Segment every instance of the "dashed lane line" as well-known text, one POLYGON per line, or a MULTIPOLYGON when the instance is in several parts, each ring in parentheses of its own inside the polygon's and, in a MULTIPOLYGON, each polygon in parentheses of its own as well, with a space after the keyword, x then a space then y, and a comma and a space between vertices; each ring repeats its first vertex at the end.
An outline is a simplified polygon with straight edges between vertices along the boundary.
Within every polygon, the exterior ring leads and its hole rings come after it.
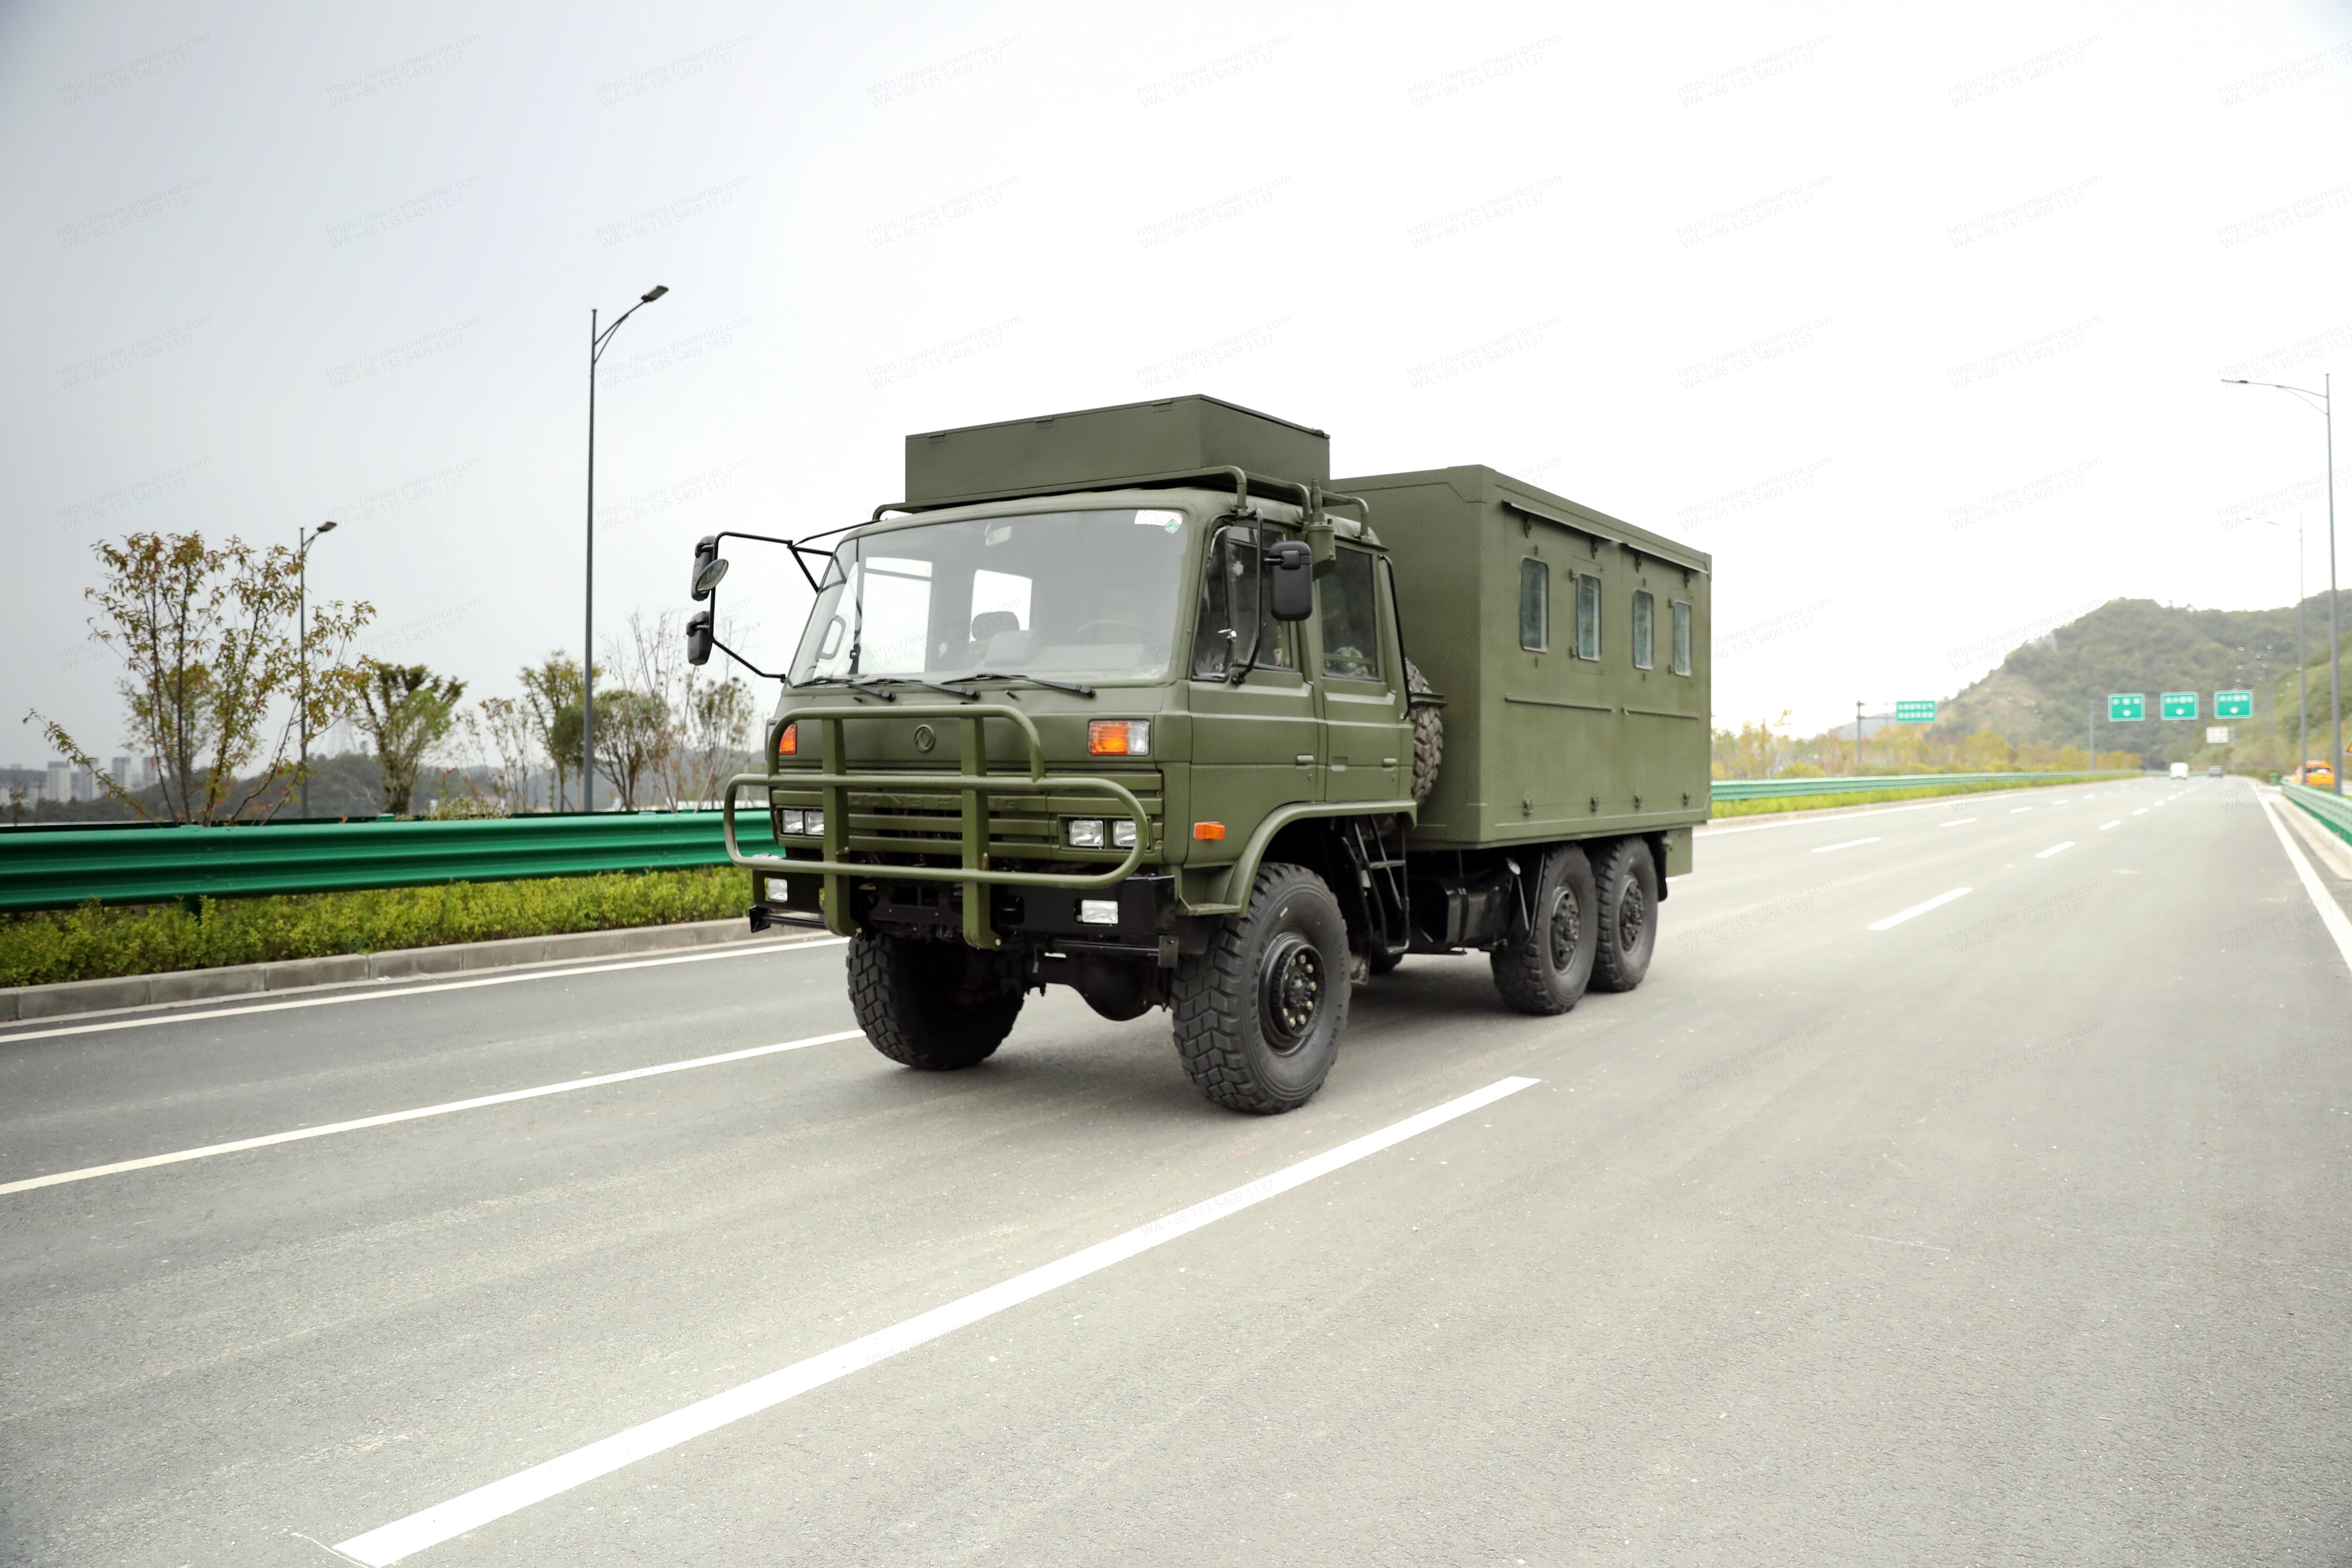
POLYGON ((333 1550, 370 1568, 381 1568, 574 1488, 1074 1282, 1514 1094, 1540 1080, 1512 1076, 1207 1200, 938 1308, 336 1544, 333 1550))
POLYGON ((862 1037, 863 1030, 852 1030, 602 1075, 246 1139, 0 1184, 0 1195, 245 1151, 468 1110, 765 1056, 862 1037))
POLYGON ((2034 858, 2048 858, 2074 847, 2075 841, 2063 841, 2036 854, 2034 858))
POLYGON ((1916 905, 1870 925, 1867 929, 1875 931, 1889 930, 1908 921, 1968 895, 1973 890, 1969 888, 1958 888, 1916 905))
POLYGON ((1881 837, 1872 837, 1816 847, 1812 852, 1817 854, 1824 853, 1881 842, 1881 837))
POLYGON ((2099 831, 2105 831, 2121 826, 2120 820, 2112 820, 2099 826, 2099 831))
POLYGON ((1947 828, 1974 823, 1979 819, 1973 817, 1948 820, 1937 826, 1947 828))

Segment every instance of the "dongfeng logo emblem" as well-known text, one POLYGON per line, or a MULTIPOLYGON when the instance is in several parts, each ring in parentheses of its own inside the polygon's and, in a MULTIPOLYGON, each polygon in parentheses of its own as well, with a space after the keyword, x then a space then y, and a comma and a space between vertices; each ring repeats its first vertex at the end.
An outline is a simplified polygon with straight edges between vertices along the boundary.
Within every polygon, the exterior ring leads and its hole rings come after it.
POLYGON ((913 731, 914 743, 919 751, 927 753, 933 750, 936 743, 936 735, 929 724, 919 724, 913 731))

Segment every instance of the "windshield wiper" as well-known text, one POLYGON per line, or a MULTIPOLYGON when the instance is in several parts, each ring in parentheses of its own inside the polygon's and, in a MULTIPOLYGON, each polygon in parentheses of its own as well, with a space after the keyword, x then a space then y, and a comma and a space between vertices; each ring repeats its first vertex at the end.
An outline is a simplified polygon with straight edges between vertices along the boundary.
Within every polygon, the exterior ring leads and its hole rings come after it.
POLYGON ((961 678, 969 681, 990 680, 1021 681, 1045 688, 1065 691, 1089 698, 1096 696, 1095 689, 1086 685, 1058 681, 1029 674, 982 671, 961 678))
POLYGON ((953 685, 940 683, 919 678, 898 677, 876 677, 875 680, 913 685, 945 693, 968 700, 978 700, 981 696, 979 692, 953 685))

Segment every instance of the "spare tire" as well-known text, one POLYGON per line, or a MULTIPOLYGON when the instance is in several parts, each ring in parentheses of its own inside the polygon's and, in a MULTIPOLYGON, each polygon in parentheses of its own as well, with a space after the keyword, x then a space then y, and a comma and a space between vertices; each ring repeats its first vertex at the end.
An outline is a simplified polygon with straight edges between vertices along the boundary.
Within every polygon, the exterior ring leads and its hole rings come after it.
POLYGON ((1409 711, 1413 731, 1411 795, 1416 805, 1425 803, 1436 782, 1443 756, 1444 745, 1442 710, 1434 704, 1412 703, 1410 694, 1432 692, 1431 684, 1409 658, 1406 661, 1409 711))

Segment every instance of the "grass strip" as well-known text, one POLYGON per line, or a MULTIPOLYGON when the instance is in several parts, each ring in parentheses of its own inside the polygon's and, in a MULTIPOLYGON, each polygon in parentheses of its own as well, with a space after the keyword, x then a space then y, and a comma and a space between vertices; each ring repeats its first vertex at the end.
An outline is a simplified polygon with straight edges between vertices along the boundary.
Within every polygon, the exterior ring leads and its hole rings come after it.
POLYGON ((40 911, 0 917, 0 986, 35 984, 599 930, 677 923, 741 915, 750 897, 748 874, 730 867, 205 901, 194 916, 176 904, 40 911))
POLYGON ((1753 800, 1717 802, 1710 814, 1716 819, 1748 816, 1886 803, 1945 795, 2107 782, 2099 775, 2061 775, 2026 780, 1970 783, 1753 800))

